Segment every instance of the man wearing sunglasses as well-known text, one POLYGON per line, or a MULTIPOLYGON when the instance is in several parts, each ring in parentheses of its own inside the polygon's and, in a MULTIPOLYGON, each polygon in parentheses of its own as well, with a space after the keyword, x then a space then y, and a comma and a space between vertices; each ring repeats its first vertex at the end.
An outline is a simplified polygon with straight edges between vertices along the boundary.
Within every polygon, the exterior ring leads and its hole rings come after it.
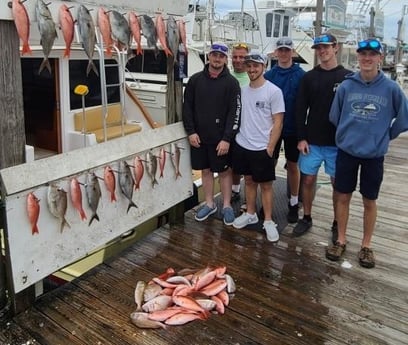
POLYGON ((217 207, 214 201, 214 172, 218 173, 221 191, 223 198, 223 220, 226 225, 232 225, 235 218, 231 203, 232 176, 230 151, 230 144, 239 128, 241 105, 241 92, 238 81, 231 75, 227 67, 228 47, 222 43, 213 43, 208 54, 209 62, 202 71, 191 76, 185 88, 183 108, 183 122, 191 147, 191 162, 193 170, 202 170, 202 182, 205 199, 205 203, 198 211, 195 217, 196 221, 203 221, 213 214, 217 212, 217 207))
POLYGON ((300 179, 300 174, 297 161, 298 163, 299 152, 297 148, 296 123, 295 120, 295 103, 300 81, 305 72, 297 63, 294 63, 292 58, 294 50, 292 38, 287 37, 282 37, 277 40, 274 54, 277 58, 277 62, 270 70, 265 73, 264 77, 279 87, 283 93, 285 104, 285 111, 282 134, 275 148, 274 156, 276 163, 279 157, 280 150, 283 140, 287 171, 287 178, 290 191, 290 199, 288 205, 288 210, 287 219, 289 223, 296 223, 298 220, 298 198, 300 179))
MULTIPOLYGON (((299 155, 299 167, 302 175, 301 184, 302 199, 304 215, 298 222, 293 231, 293 236, 301 236, 311 229, 312 223, 311 211, 314 197, 318 171, 323 163, 333 186, 335 174, 335 165, 337 150, 335 143, 335 128, 329 120, 329 112, 337 87, 351 71, 338 64, 336 55, 338 50, 337 39, 331 33, 315 37, 312 47, 321 63, 305 74, 301 81, 296 102, 296 121, 299 155)), ((334 218, 332 226, 332 243, 337 242, 337 225, 335 209, 336 194, 333 188, 333 206, 334 218)))
POLYGON ((242 108, 241 125, 235 139, 236 143, 233 153, 233 171, 244 176, 247 211, 242 213, 233 223, 233 227, 239 229, 243 228, 250 224, 258 223, 258 217, 256 211, 256 200, 258 184, 260 186, 262 205, 264 212, 264 220, 263 225, 268 241, 275 242, 279 240, 279 233, 276 224, 272 221, 273 193, 272 183, 275 178, 275 166, 273 154, 282 129, 283 115, 285 110, 282 92, 277 86, 265 80, 264 73, 266 60, 261 54, 250 54, 245 57, 245 62, 250 84, 242 88, 242 108))
MULTIPOLYGON (((241 87, 245 86, 249 84, 249 79, 244 62, 245 57, 249 52, 249 46, 245 43, 238 43, 233 45, 232 50, 231 57, 233 70, 231 73, 238 81, 241 87)), ((231 201, 238 201, 240 198, 240 187, 241 175, 233 174, 232 189, 232 194, 231 201)))
POLYGON ((358 254, 359 263, 362 267, 371 268, 375 266, 375 259, 371 246, 371 241, 375 226, 377 213, 376 201, 383 178, 384 166, 384 156, 387 152, 390 141, 394 139, 401 133, 408 130, 408 107, 407 98, 397 83, 386 77, 379 67, 383 57, 383 51, 381 43, 376 39, 368 39, 358 43, 357 56, 360 70, 352 75, 347 76, 345 81, 339 86, 330 111, 330 120, 336 127, 336 143, 338 147, 338 153, 336 162, 335 187, 338 194, 337 206, 338 240, 326 249, 326 256, 329 260, 338 261, 346 250, 346 231, 352 194, 356 188, 358 177, 360 182, 359 186, 363 201, 364 210, 363 217, 363 237, 360 250, 358 254))

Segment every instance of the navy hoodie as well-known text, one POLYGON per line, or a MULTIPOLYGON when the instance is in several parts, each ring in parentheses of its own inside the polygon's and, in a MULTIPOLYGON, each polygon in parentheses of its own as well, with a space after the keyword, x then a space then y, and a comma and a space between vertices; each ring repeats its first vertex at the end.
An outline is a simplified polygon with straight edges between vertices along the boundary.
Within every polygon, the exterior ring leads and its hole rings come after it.
POLYGON ((285 111, 282 134, 283 137, 296 136, 295 104, 297 95, 301 78, 304 76, 305 72, 298 64, 292 64, 292 66, 288 68, 282 68, 277 64, 264 74, 265 79, 266 79, 273 83, 281 89, 284 97, 285 107, 285 111))

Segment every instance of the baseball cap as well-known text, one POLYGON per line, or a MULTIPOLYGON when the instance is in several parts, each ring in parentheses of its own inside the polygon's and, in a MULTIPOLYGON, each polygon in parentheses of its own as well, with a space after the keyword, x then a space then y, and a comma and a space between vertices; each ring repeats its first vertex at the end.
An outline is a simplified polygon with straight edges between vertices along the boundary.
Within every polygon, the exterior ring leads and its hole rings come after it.
POLYGON ((365 40, 358 42, 357 52, 361 52, 363 50, 371 50, 376 52, 380 54, 384 51, 383 50, 381 43, 376 39, 368 39, 366 40, 365 40))
POLYGON ((276 42, 276 49, 284 48, 293 49, 293 42, 291 38, 287 37, 280 37, 276 42))
POLYGON ((257 53, 252 53, 254 54, 249 54, 244 57, 244 62, 254 62, 264 64, 266 64, 266 59, 264 55, 257 53))
POLYGON ((223 54, 228 57, 228 46, 223 43, 219 42, 218 43, 214 43, 211 45, 209 53, 218 52, 223 54))
POLYGON ((330 34, 323 34, 325 35, 321 35, 314 38, 313 44, 311 48, 314 49, 319 45, 333 45, 337 44, 337 40, 336 37, 330 34))

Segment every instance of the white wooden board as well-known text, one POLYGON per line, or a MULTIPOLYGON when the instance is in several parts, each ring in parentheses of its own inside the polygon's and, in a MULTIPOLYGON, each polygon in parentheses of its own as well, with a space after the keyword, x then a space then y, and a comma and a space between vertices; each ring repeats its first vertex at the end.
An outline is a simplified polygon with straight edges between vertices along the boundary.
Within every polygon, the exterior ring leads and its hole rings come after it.
POLYGON ((14 291, 18 292, 24 289, 65 266, 85 256, 92 251, 140 224, 193 195, 193 186, 189 147, 182 124, 176 124, 131 135, 109 142, 9 168, 0 170, 2 197, 6 205, 7 230, 6 235, 6 246, 11 266, 14 291), (159 167, 156 176, 158 184, 153 187, 145 169, 140 189, 135 191, 132 199, 138 208, 131 208, 127 214, 128 201, 121 192, 118 183, 118 175, 116 174, 116 192, 117 202, 112 202, 103 180, 99 180, 102 194, 97 211, 100 221, 94 220, 89 227, 88 223, 92 213, 86 199, 85 189, 82 185, 82 204, 88 219, 81 221, 78 213, 70 201, 69 184, 72 177, 77 177, 80 182, 85 182, 86 173, 90 171, 103 178, 103 168, 108 164, 116 171, 119 160, 126 160, 129 164, 133 164, 133 158, 138 155, 144 158, 146 152, 150 151, 158 155, 160 148, 164 146, 170 152, 170 143, 176 143, 181 149, 180 170, 182 176, 177 179, 169 156, 167 154, 163 178, 159 178, 159 167), (68 206, 66 218, 71 227, 66 226, 60 233, 60 221, 50 213, 47 203, 48 185, 51 181, 68 192, 68 206), (26 207, 26 197, 29 192, 33 192, 40 199, 39 234, 32 234, 26 207))

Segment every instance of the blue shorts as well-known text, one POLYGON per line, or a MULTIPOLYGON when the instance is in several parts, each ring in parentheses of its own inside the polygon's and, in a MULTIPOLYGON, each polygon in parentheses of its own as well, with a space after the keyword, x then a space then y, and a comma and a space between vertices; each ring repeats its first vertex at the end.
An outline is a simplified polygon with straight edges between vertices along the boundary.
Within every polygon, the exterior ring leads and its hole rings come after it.
POLYGON ((373 200, 377 199, 383 178, 384 166, 384 157, 381 157, 369 159, 364 159, 355 157, 339 149, 338 152, 336 164, 336 172, 334 188, 339 192, 349 194, 353 192, 356 189, 359 169, 360 167, 360 174, 359 178, 360 184, 360 192, 365 199, 373 200))
POLYGON ((322 163, 324 163, 325 173, 334 178, 335 177, 336 165, 337 147, 333 146, 325 146, 309 145, 309 152, 307 155, 299 154, 299 167, 301 172, 306 175, 317 175, 322 163))

